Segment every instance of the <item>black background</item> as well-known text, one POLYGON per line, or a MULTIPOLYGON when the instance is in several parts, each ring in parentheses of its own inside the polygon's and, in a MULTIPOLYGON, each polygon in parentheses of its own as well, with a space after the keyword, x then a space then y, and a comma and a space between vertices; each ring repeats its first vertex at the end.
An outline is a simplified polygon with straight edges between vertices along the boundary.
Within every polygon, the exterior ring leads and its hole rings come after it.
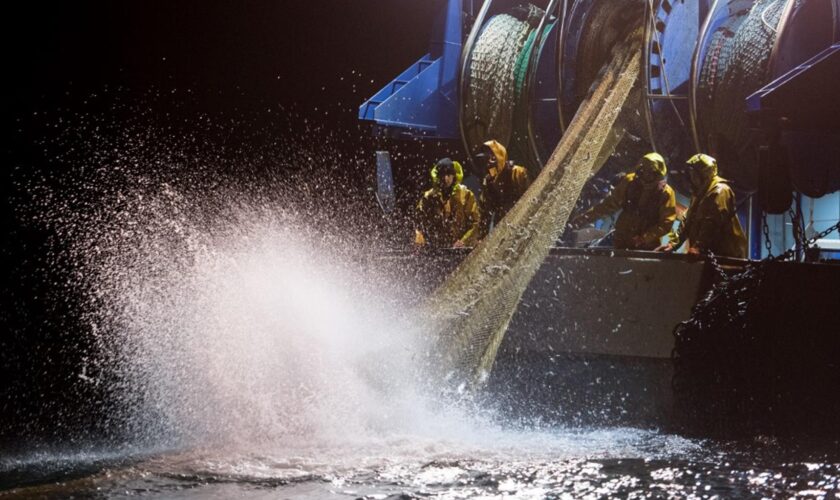
POLYGON ((101 89, 105 85, 127 85, 138 91, 153 86, 167 89, 192 87, 199 93, 203 110, 264 109, 267 103, 315 107, 328 101, 344 103, 345 119, 355 117, 355 107, 427 50, 429 31, 441 1, 399 2, 389 0, 273 1, 266 0, 237 2, 191 1, 151 1, 89 2, 17 5, 6 11, 4 34, 6 82, 12 84, 12 91, 7 95, 5 117, 49 107, 67 93, 78 98, 101 89), (363 76, 351 82, 352 70, 363 76), (357 85, 357 94, 352 93, 351 84, 357 85))
POLYGON ((117 87, 122 98, 147 95, 151 91, 176 94, 190 89, 184 105, 165 111, 187 115, 202 113, 245 116, 254 127, 275 128, 281 114, 293 128, 305 118, 325 130, 346 135, 349 146, 371 147, 356 119, 358 106, 428 50, 429 32, 443 1, 351 0, 307 1, 130 1, 16 2, 5 7, 3 32, 5 97, 3 101, 2 230, 2 276, 0 317, 0 448, 37 446, 83 435, 90 407, 80 403, 73 386, 82 345, 74 332, 72 302, 55 300, 62 271, 49 269, 43 256, 48 252, 50 235, 20 219, 16 190, 21 189, 17 180, 30 169, 41 168, 38 140, 43 138, 45 117, 82 107, 89 97, 117 87))

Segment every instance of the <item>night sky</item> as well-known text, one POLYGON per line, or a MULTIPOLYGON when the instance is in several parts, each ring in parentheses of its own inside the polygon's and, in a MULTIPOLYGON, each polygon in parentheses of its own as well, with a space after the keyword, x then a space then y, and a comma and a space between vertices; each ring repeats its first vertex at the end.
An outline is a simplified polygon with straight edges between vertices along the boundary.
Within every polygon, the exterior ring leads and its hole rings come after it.
POLYGON ((122 85, 138 91, 154 86, 166 89, 194 89, 205 111, 238 109, 261 110, 269 103, 313 107, 326 101, 341 102, 352 118, 354 108, 427 50, 430 27, 442 1, 344 0, 294 2, 265 0, 237 2, 199 1, 93 1, 68 3, 16 4, 7 10, 3 35, 6 49, 5 80, 14 88, 5 101, 4 119, 50 105, 68 92, 77 98, 106 86, 122 85))
MULTIPOLYGON (((4 80, 10 87, 3 102, 5 176, 11 175, 10 165, 26 167, 31 162, 32 144, 41 137, 46 117, 63 111, 83 110, 92 94, 108 107, 102 91, 116 92, 122 100, 142 101, 152 94, 167 96, 157 102, 159 113, 179 113, 190 119, 199 114, 241 118, 266 135, 295 133, 306 134, 311 125, 346 136, 350 144, 366 134, 357 120, 358 107, 427 51, 431 28, 445 1, 441 0, 405 1, 386 0, 276 1, 267 0, 238 2, 204 1, 149 1, 133 0, 18 4, 9 8, 3 33, 6 55, 4 80)), ((4 177, 4 203, 7 204, 8 177, 4 177)))
MULTIPOLYGON (((356 119, 358 106, 428 50, 429 32, 443 0, 215 1, 132 1, 28 2, 9 4, 4 12, 4 80, 7 88, 2 113, 4 123, 2 197, 2 282, 0 292, 0 444, 18 439, 28 419, 38 420, 44 439, 51 440, 65 431, 50 427, 53 413, 66 410, 73 398, 62 399, 61 370, 72 371, 76 354, 65 347, 74 342, 62 317, 74 312, 50 303, 51 281, 62 280, 61 272, 43 268, 49 236, 21 221, 14 195, 20 188, 19 179, 38 166, 42 153, 36 143, 52 132, 43 125, 61 114, 83 109, 90 96, 106 94, 140 102, 155 93, 181 105, 157 111, 178 114, 241 117, 270 136, 284 114, 292 128, 277 128, 277 134, 307 133, 308 127, 295 128, 303 116, 324 131, 346 135, 351 144, 364 133, 356 119)), ((109 97, 98 99, 106 108, 109 97)))

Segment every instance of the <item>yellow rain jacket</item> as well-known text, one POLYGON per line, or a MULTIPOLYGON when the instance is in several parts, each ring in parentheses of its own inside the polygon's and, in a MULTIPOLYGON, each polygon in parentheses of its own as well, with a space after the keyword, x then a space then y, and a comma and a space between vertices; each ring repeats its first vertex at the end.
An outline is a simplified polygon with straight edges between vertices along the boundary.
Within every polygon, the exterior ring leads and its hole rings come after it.
POLYGON ((529 187, 531 183, 527 169, 521 166, 517 166, 508 161, 506 148, 494 139, 483 144, 490 148, 497 160, 496 166, 484 177, 480 199, 481 209, 484 218, 482 222, 482 234, 486 234, 490 224, 491 218, 497 224, 516 203, 529 187))
POLYGON ((599 204, 575 219, 574 223, 580 225, 595 221, 622 210, 615 224, 614 247, 618 249, 633 249, 652 250, 660 246, 661 238, 670 232, 676 217, 676 206, 675 191, 664 181, 667 171, 664 160, 659 154, 651 153, 642 158, 646 165, 660 180, 653 183, 643 183, 638 172, 625 175, 608 197, 599 204), (638 241, 634 242, 636 236, 638 241))
POLYGON ((696 248, 702 252, 711 252, 716 255, 743 258, 747 258, 747 241, 739 220, 736 214, 736 202, 734 193, 726 180, 714 175, 704 195, 693 198, 683 222, 671 236, 671 244, 675 250, 687 241, 691 248, 696 248))
POLYGON ((480 220, 478 205, 472 191, 461 183, 464 175, 462 166, 457 162, 453 162, 455 169, 455 180, 447 194, 442 190, 438 177, 436 167, 432 169, 431 174, 433 188, 424 192, 416 207, 417 212, 415 236, 415 243, 419 245, 428 245, 440 248, 450 248, 458 241, 469 247, 474 246, 477 239, 480 220))

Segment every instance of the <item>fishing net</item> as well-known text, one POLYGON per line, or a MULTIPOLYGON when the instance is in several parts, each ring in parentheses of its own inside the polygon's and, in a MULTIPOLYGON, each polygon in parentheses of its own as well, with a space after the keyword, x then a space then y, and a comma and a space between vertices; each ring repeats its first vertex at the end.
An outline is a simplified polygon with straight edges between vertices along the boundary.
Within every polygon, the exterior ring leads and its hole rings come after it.
POLYGON ((745 105, 746 98, 767 83, 769 76, 768 63, 776 37, 777 25, 789 0, 759 0, 753 3, 742 1, 732 3, 730 16, 712 35, 700 74, 698 90, 698 105, 701 111, 698 115, 700 129, 704 132, 706 145, 720 161, 724 175, 739 183, 749 186, 755 186, 757 177, 757 159, 754 153, 753 133, 748 126, 745 105), (737 165, 738 171, 726 171, 727 165, 737 165))
MULTIPOLYGON (((643 28, 647 0, 611 0, 605 1, 587 2, 587 13, 582 23, 581 33, 577 40, 575 52, 565 55, 563 84, 566 109, 576 109, 589 92, 606 63, 612 56, 613 47, 624 41, 630 31, 643 28)), ((610 182, 619 174, 624 173, 636 163, 639 157, 651 151, 652 147, 647 139, 647 124, 642 113, 644 102, 644 86, 639 82, 628 100, 621 118, 618 122, 622 126, 613 128, 612 140, 616 147, 603 149, 612 152, 597 175, 602 180, 610 182)), ((587 196, 582 196, 581 203, 601 201, 606 193, 596 194, 587 189, 599 199, 592 200, 587 196)))
POLYGON ((486 379, 509 323, 528 284, 547 255, 551 246, 561 234, 585 183, 609 155, 610 148, 615 147, 614 130, 625 103, 639 80, 640 58, 639 41, 637 36, 619 45, 545 166, 523 197, 494 230, 465 260, 431 298, 428 307, 430 322, 437 333, 443 371, 469 383, 481 383, 486 379))
MULTIPOLYGON (((529 103, 528 73, 530 62, 533 56, 539 53, 536 43, 538 30, 532 30, 516 62, 514 71, 515 81, 515 104, 513 114, 513 131, 511 139, 511 151, 515 158, 519 159, 518 163, 529 168, 533 173, 539 166, 539 162, 533 153, 530 146, 527 132, 530 102, 529 103)), ((550 24, 542 30, 541 40, 544 42, 554 25, 550 24)))
POLYGON ((533 33, 543 15, 544 11, 530 4, 525 21, 508 14, 497 15, 491 18, 483 29, 473 48, 470 63, 465 76, 468 82, 464 102, 464 127, 467 143, 471 150, 492 138, 506 145, 510 143, 514 126, 513 121, 514 111, 524 83, 524 73, 517 79, 517 61, 530 56, 529 36, 533 33))

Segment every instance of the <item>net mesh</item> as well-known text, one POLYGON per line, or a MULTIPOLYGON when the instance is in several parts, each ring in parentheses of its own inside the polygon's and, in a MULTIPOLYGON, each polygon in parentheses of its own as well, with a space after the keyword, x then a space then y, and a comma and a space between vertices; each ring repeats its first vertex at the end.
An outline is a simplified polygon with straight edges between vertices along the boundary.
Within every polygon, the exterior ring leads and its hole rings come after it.
POLYGON ((528 284, 548 254, 549 249, 561 234, 584 185, 591 175, 605 161, 615 144, 615 128, 625 104, 638 81, 640 69, 640 48, 637 37, 617 46, 610 63, 606 66, 540 174, 523 197, 494 230, 465 260, 433 295, 427 305, 430 321, 438 335, 441 370, 467 382, 481 383, 488 374, 509 323, 528 284))
POLYGON ((767 83, 769 78, 768 63, 776 37, 776 30, 783 12, 789 0, 758 0, 749 6, 750 2, 734 2, 730 16, 712 35, 699 79, 698 95, 701 112, 698 116, 700 128, 704 131, 707 145, 720 160, 724 175, 737 182, 747 185, 755 185, 757 177, 757 161, 755 157, 751 131, 748 125, 745 104, 746 97, 767 83), (738 171, 726 171, 727 165, 737 165, 738 171))

